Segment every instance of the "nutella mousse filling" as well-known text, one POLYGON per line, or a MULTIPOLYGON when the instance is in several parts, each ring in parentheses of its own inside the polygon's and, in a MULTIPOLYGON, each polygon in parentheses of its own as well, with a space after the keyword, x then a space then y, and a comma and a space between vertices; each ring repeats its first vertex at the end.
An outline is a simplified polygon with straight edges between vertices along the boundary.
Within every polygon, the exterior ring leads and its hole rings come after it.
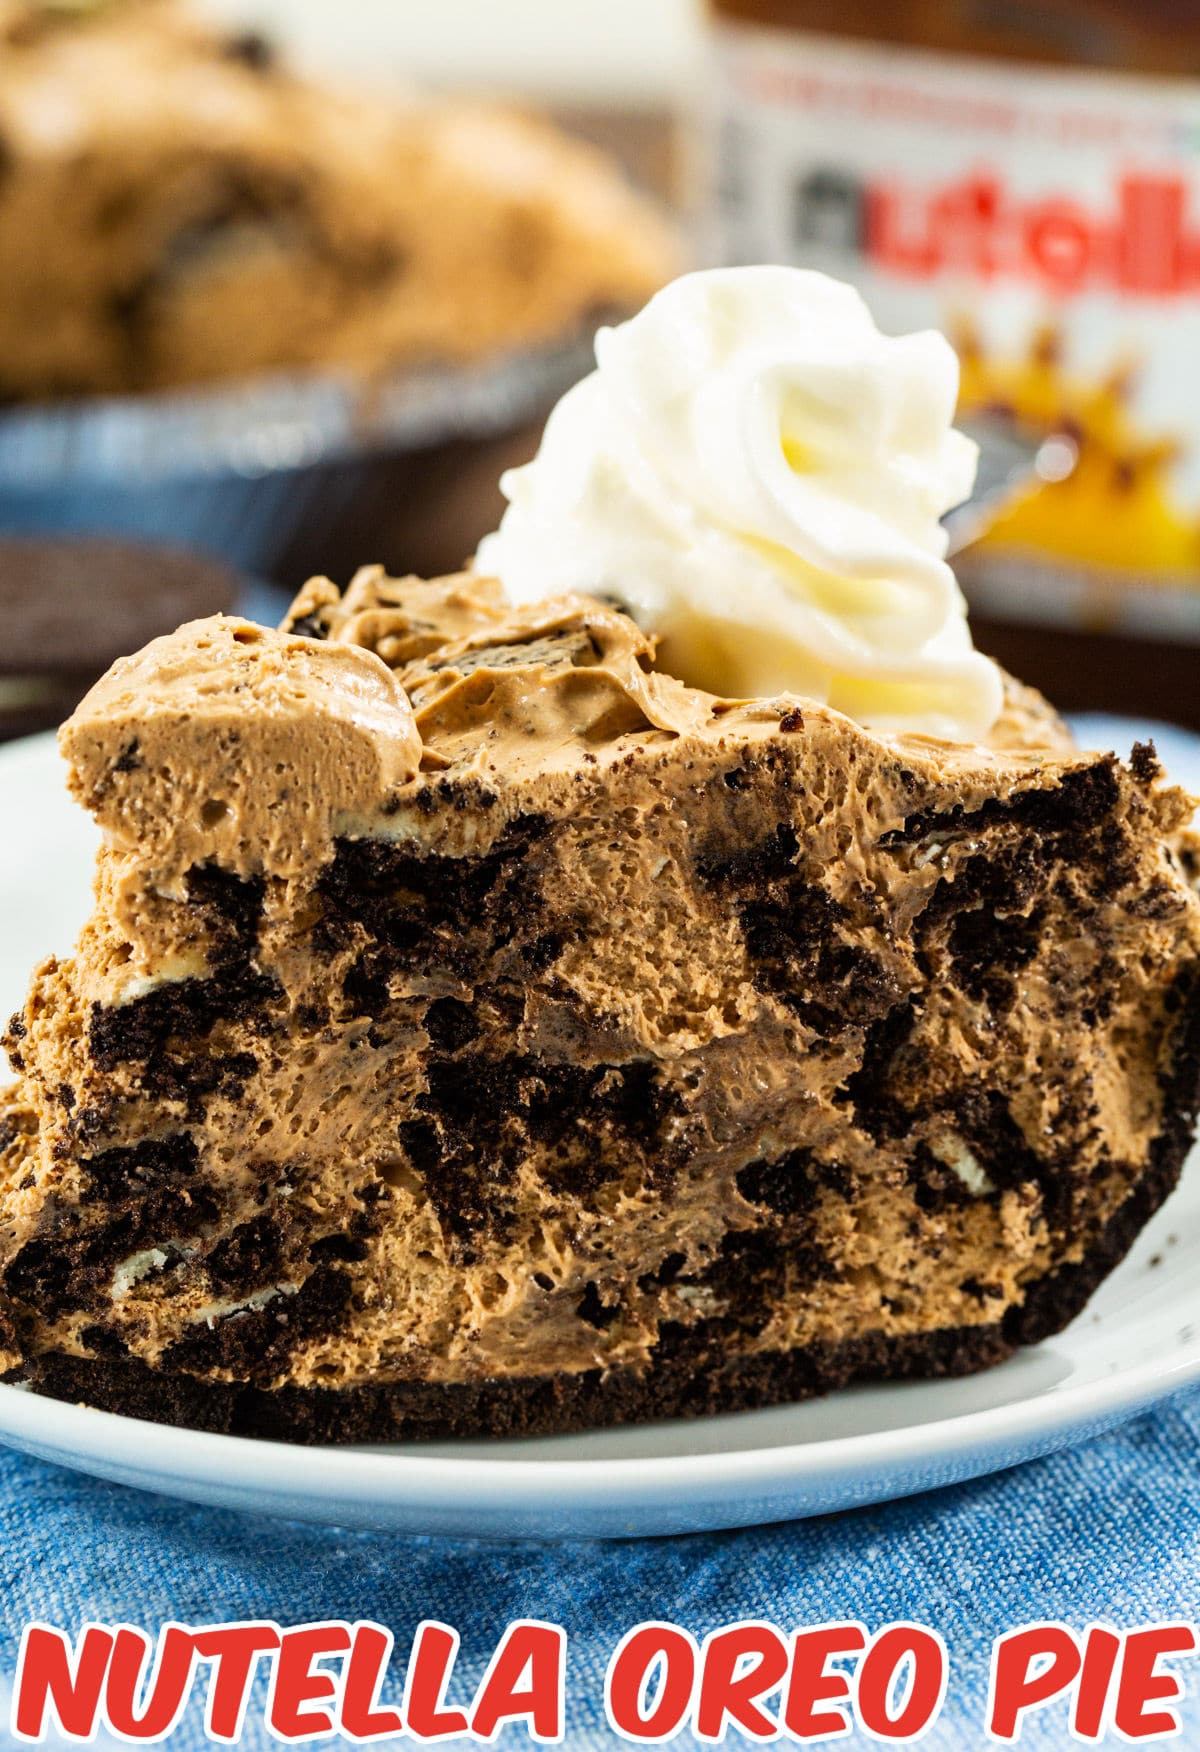
MULTIPOLYGON (((976 658, 937 567, 936 535, 907 523, 911 568, 940 592, 942 628, 916 649, 901 700, 848 609, 831 693, 859 678, 871 725, 798 690, 739 699, 701 690, 656 666, 656 632, 596 595, 569 592, 517 603, 481 571, 429 583, 363 570, 344 594, 323 579, 306 586, 280 634, 219 618, 156 642, 93 689, 63 732, 73 789, 104 827, 93 914, 71 959, 43 963, 4 1043, 20 1079, 0 1113, 4 1362, 42 1389, 174 1421, 315 1440, 542 1429, 769 1403, 864 1378, 964 1371, 992 1362, 1069 1321, 1173 1184, 1189 1139, 1200 1079, 1200 905, 1185 870, 1190 800, 1162 782, 1150 749, 1128 762, 1077 751, 1050 707, 976 658), (988 727, 964 740, 913 716, 920 686, 932 714, 981 712, 988 727)), ((932 419, 909 422, 923 456, 949 455, 932 419)), ((841 490, 818 456, 812 427, 805 466, 827 496, 841 490)), ((799 625, 817 650, 810 592, 799 625)))

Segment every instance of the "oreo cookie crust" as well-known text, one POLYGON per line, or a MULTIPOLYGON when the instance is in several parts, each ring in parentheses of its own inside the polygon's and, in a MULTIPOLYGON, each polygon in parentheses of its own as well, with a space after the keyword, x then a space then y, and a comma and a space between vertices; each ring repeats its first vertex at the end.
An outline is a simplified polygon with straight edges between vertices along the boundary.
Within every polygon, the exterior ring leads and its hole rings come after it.
POLYGON ((1189 800, 1163 784, 1148 748, 1129 762, 1076 750, 1048 707, 1016 686, 986 748, 874 733, 797 698, 729 704, 659 674, 634 623, 580 596, 512 611, 485 580, 394 581, 373 570, 342 594, 323 580, 305 588, 282 635, 223 619, 185 628, 112 672, 63 730, 73 789, 105 828, 95 911, 71 960, 44 964, 5 1042, 20 1079, 0 1124, 5 1364, 38 1389, 162 1420, 309 1441, 534 1432, 780 1402, 861 1380, 964 1372, 989 1365, 1071 1320, 1174 1184, 1191 1135, 1200 1078, 1200 907, 1187 874, 1189 800))

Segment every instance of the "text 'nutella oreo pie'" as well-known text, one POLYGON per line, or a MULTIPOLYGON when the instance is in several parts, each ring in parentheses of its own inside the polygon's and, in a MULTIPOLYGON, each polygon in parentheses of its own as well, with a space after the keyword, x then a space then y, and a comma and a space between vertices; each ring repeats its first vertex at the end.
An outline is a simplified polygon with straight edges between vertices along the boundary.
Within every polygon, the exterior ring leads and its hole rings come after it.
POLYGON ((10 737, 52 727, 68 715, 88 688, 116 659, 191 618, 227 611, 233 604, 238 580, 220 561, 190 550, 95 537, 0 537, 0 736, 10 737))

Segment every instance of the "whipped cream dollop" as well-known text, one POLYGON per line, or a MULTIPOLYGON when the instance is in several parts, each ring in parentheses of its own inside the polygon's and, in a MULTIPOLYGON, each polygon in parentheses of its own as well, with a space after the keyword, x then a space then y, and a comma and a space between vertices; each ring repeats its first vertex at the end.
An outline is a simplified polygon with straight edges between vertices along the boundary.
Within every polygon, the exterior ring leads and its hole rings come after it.
POLYGON ((666 286, 635 318, 596 335, 596 370, 566 394, 551 414, 536 459, 501 480, 509 504, 498 530, 481 544, 475 566, 500 580, 512 601, 527 604, 570 589, 614 597, 660 640, 660 667, 727 699, 795 693, 822 701, 880 731, 919 732, 966 742, 983 738, 1001 711, 1002 683, 996 665, 973 649, 962 595, 948 563, 941 517, 971 493, 976 447, 953 427, 959 369, 951 346, 935 332, 885 337, 853 288, 814 272, 780 267, 746 267, 691 273, 666 286))

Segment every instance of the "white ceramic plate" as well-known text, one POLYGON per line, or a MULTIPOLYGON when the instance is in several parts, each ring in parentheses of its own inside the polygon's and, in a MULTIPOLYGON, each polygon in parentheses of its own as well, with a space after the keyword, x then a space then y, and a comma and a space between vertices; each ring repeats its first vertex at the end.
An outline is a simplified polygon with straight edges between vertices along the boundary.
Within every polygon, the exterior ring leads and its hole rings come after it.
MULTIPOLYGON (((119 1482, 196 1501, 329 1523, 410 1532, 489 1537, 646 1536, 766 1522, 885 1500, 1004 1468, 1103 1430, 1200 1377, 1200 1156, 1193 1157, 1179 1190, 1079 1320, 1061 1336, 989 1372, 961 1380, 860 1388, 807 1404, 716 1418, 537 1440, 313 1450, 158 1427, 0 1386, 0 1440, 41 1457, 119 1482)), ((0 840, 0 1015, 18 1005, 32 962, 44 952, 66 950, 87 909, 92 830, 66 799, 52 739, 38 738, 0 750, 0 804, 8 831, 0 840)), ((1200 777, 1200 741, 1175 734, 1159 742, 1177 775, 1193 783, 1200 777)), ((1136 726, 1088 725, 1088 740, 1128 747, 1136 726)))

